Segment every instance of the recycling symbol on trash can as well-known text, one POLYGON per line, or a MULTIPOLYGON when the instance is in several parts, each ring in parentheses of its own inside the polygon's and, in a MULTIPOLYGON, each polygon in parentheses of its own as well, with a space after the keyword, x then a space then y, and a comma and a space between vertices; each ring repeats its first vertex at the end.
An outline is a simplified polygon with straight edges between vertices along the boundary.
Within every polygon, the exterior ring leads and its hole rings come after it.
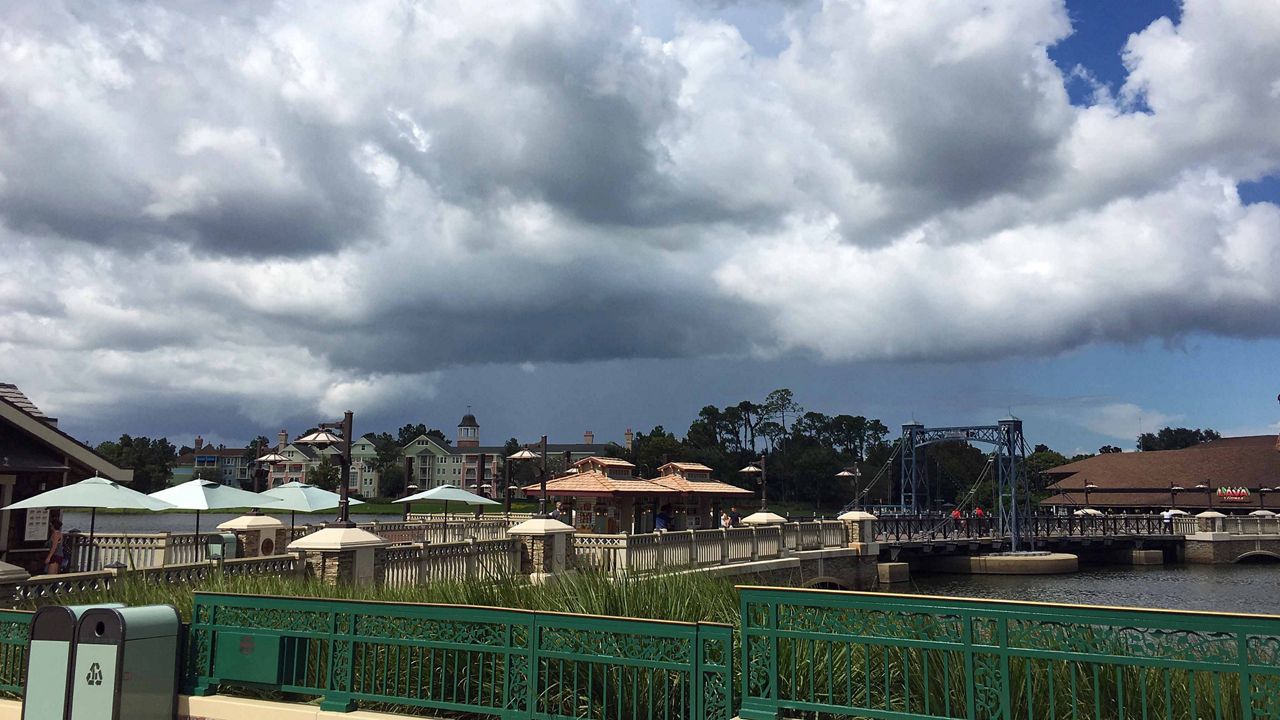
POLYGON ((91 666, 86 679, 88 685, 101 685, 103 681, 103 675, 100 666, 100 664, 95 662, 91 666))

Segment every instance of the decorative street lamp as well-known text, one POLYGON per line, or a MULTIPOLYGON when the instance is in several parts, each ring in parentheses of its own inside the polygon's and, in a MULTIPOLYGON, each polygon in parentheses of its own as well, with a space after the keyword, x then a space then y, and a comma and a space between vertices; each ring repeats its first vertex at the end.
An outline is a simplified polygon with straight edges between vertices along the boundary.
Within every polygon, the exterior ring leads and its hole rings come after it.
POLYGON ((539 508, 535 518, 544 519, 548 517, 546 508, 547 504, 547 474, 546 469, 547 465, 546 458, 547 436, 542 435, 539 442, 541 453, 534 453, 527 447, 509 456, 506 460, 518 462, 538 461, 537 468, 539 472, 540 489, 539 508))
POLYGON ((1208 509, 1212 510, 1212 495, 1211 488, 1208 482, 1203 482, 1196 485, 1194 489, 1203 491, 1206 495, 1208 509))
POLYGON ((1170 485, 1171 509, 1176 507, 1176 494, 1185 490, 1182 486, 1176 485, 1171 482, 1170 485))
POLYGON ((259 465, 254 472, 255 487, 254 492, 262 492, 265 488, 261 486, 270 484, 266 482, 261 482, 269 475, 268 466, 283 463, 288 459, 275 450, 253 460, 259 465))
POLYGON ((739 472, 746 475, 758 476, 758 480, 761 486, 761 500, 760 511, 763 512, 767 511, 767 469, 765 459, 765 455, 762 453, 757 461, 748 465, 740 470, 739 472))
POLYGON ((349 519, 349 484, 352 459, 351 454, 353 415, 352 411, 346 411, 341 421, 321 423, 316 431, 299 438, 295 443, 312 445, 322 451, 334 445, 338 445, 338 458, 342 469, 339 492, 339 517, 333 527, 348 528, 356 527, 349 519))
POLYGON ((1085 506, 1086 508, 1090 507, 1089 495, 1092 490, 1098 489, 1097 485, 1091 482, 1087 482, 1084 486, 1085 500, 1085 506))
POLYGON ((861 473, 859 467, 854 464, 852 471, 845 469, 836 474, 836 477, 851 483, 853 489, 855 508, 861 504, 861 497, 859 494, 859 484, 861 473))

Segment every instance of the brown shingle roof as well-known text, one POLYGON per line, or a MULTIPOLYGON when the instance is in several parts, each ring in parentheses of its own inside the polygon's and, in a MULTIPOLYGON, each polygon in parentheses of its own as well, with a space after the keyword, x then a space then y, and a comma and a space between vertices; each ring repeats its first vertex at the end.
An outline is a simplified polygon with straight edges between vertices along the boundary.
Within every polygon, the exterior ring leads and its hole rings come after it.
POLYGON ((1214 499, 1214 506, 1249 508, 1258 507, 1257 488, 1280 486, 1280 456, 1275 435, 1228 438, 1179 450, 1103 454, 1047 470, 1046 475, 1055 480, 1047 488, 1058 493, 1041 504, 1083 505, 1085 484, 1091 483, 1098 488, 1090 491, 1089 504, 1101 506, 1156 506, 1169 504, 1169 485, 1181 486, 1185 490, 1177 492, 1177 504, 1200 508, 1207 504, 1206 493, 1192 489, 1199 484, 1206 484, 1215 489, 1223 486, 1248 488, 1255 493, 1250 503, 1224 503, 1214 499))
POLYGON ((8 383, 0 383, 0 397, 17 407, 30 416, 41 419, 49 419, 16 385, 8 383))
POLYGON ((616 458, 599 456, 591 456, 578 461, 574 463, 575 467, 586 465, 597 464, 602 466, 615 467, 635 468, 634 464, 624 460, 616 458))

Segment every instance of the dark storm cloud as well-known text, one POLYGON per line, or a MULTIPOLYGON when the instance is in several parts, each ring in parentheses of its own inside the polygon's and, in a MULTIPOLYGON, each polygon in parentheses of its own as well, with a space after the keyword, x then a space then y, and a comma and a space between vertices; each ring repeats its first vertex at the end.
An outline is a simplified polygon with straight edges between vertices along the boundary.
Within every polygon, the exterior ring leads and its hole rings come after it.
POLYGON ((1083 344, 1203 331, 1250 336, 1273 333, 1280 263, 1275 251, 1280 211, 1269 203, 1239 204, 1235 182, 1275 172, 1280 104, 1269 84, 1280 67, 1280 24, 1262 1, 1254 14, 1215 13, 1205 0, 1188 0, 1180 24, 1158 23, 1134 36, 1124 56, 1132 74, 1121 95, 1146 97, 1149 113, 1120 102, 1073 108, 1046 49, 1072 30, 1059 0, 874 0, 824 3, 796 13, 773 13, 786 46, 776 55, 758 52, 717 9, 683 15, 662 41, 636 26, 635 7, 619 0, 478 4, 370 0, 360 5, 49 3, 0 20, 0 247, 10 275, 0 283, 0 351, 33 359, 24 373, 71 388, 70 376, 108 390, 80 395, 83 404, 143 397, 150 386, 181 388, 174 401, 260 420, 282 416, 279 407, 387 407, 430 396, 437 369, 473 364, 745 355, 952 361, 1057 352, 1083 344))

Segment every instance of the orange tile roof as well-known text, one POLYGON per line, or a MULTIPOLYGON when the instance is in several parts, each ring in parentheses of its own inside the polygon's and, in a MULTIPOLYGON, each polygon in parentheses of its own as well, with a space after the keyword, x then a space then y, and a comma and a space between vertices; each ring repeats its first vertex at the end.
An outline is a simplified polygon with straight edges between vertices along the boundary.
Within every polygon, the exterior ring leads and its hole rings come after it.
POLYGON ((650 481, 684 494, 701 494, 751 496, 755 494, 751 491, 743 489, 738 487, 714 480, 692 481, 678 475, 671 474, 661 476, 650 481))
POLYGON ((590 456, 574 463, 574 467, 586 464, 598 464, 603 466, 620 467, 635 468, 634 464, 622 459, 599 456, 590 456))
MULTIPOLYGON (((659 494, 668 495, 674 493, 671 489, 647 480, 639 479, 624 479, 612 478, 599 471, 585 471, 552 479, 547 482, 547 494, 564 496, 579 495, 600 495, 633 494, 650 495, 659 494)), ((540 484, 533 484, 520 488, 527 494, 540 494, 540 484)))
POLYGON ((658 468, 660 472, 673 467, 680 470, 687 471, 712 472, 713 469, 700 463, 680 462, 670 462, 658 468))

